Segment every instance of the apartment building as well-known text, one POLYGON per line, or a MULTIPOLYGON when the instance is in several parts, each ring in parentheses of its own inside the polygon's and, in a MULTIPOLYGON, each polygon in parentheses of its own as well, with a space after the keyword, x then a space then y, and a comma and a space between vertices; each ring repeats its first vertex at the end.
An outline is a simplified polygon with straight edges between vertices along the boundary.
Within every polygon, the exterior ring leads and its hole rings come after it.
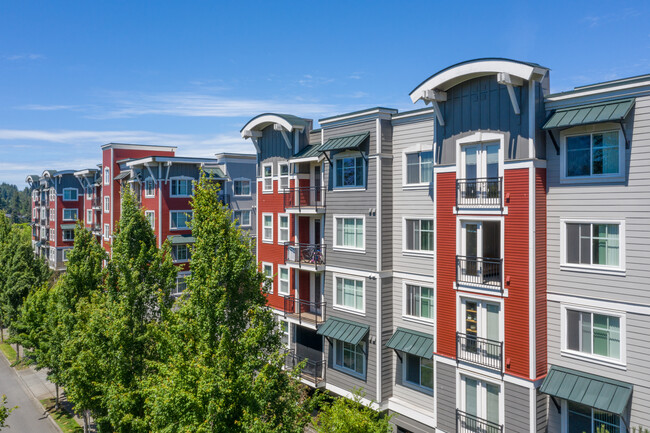
POLYGON ((549 70, 537 64, 503 59, 478 59, 450 66, 424 80, 409 94, 413 102, 423 101, 430 107, 404 112, 380 107, 318 120, 320 129, 312 129, 314 121, 292 115, 267 113, 254 117, 241 130, 242 137, 252 139, 258 154, 258 223, 262 232, 257 257, 272 286, 268 298, 285 334, 289 365, 308 359, 301 376, 305 383, 348 397, 354 388, 364 388, 367 403, 394 414, 395 429, 401 432, 595 432, 602 424, 612 433, 648 421, 647 385, 640 379, 648 376, 647 351, 640 345, 649 305, 642 280, 645 275, 644 228, 648 226, 645 177, 646 129, 648 76, 587 87, 557 95, 549 95, 549 70))
POLYGON ((195 242, 187 223, 191 217, 192 182, 198 180, 202 169, 220 185, 220 200, 233 210, 233 217, 244 230, 255 237, 255 184, 254 179, 256 156, 251 154, 221 153, 214 158, 191 158, 175 156, 176 147, 110 143, 102 146, 102 160, 97 169, 59 171, 45 171, 42 176, 28 176, 27 181, 32 189, 33 211, 33 245, 37 254, 48 257, 51 269, 65 270, 66 252, 73 247, 74 229, 77 220, 83 221, 85 227, 93 232, 110 255, 114 232, 119 221, 123 188, 131 188, 150 223, 160 246, 167 239, 172 245, 172 256, 179 269, 175 294, 180 294, 185 288, 184 278, 190 271, 190 244, 195 242))

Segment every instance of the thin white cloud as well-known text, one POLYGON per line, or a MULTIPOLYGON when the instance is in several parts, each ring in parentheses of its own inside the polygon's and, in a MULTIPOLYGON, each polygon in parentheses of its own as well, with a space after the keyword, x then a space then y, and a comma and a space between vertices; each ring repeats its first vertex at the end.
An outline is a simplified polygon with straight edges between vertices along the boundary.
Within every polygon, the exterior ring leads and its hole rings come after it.
POLYGON ((33 60, 44 59, 45 57, 44 55, 32 53, 27 53, 29 54, 21 54, 7 55, 3 57, 7 60, 13 61, 22 60, 33 60))
POLYGON ((70 111, 78 111, 83 109, 83 106, 73 105, 55 105, 33 104, 24 105, 15 107, 16 109, 36 111, 63 111, 61 110, 70 111))

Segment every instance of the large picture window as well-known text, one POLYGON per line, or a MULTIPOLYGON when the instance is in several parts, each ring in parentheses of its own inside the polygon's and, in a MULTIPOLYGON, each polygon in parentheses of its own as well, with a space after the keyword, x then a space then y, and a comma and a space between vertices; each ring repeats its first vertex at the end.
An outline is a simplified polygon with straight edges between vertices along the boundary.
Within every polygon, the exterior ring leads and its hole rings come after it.
POLYGON ((405 315, 424 319, 433 320, 434 316, 434 292, 432 287, 425 287, 417 285, 406 284, 405 315))
POLYGON ((233 184, 234 194, 236 196, 249 196, 251 195, 250 186, 250 181, 248 180, 235 180, 233 184))
POLYGON ((364 249, 364 219, 356 217, 334 217, 336 234, 335 237, 335 247, 358 249, 364 249))
POLYGON ((341 307, 358 311, 364 311, 364 281, 355 279, 340 277, 335 277, 335 306, 341 307))
POLYGON ((78 210, 76 209, 64 209, 63 212, 63 220, 66 221, 76 221, 78 218, 78 210))
POLYGON ((233 217, 237 222, 238 226, 243 227, 250 227, 251 225, 251 211, 249 210, 237 210, 233 212, 233 217))
POLYGON ((357 376, 364 376, 366 371, 365 360, 365 342, 361 342, 356 345, 344 342, 340 340, 335 340, 334 347, 334 357, 335 367, 342 370, 357 376))
POLYGON ((622 333, 621 330, 621 317, 597 313, 566 309, 566 349, 589 355, 600 357, 610 358, 616 360, 621 360, 622 333))
POLYGON ((63 190, 63 200, 66 201, 76 201, 78 198, 78 193, 77 189, 71 188, 67 188, 63 190))
POLYGON ((618 175, 620 170, 620 154, 619 131, 608 131, 603 132, 579 135, 566 136, 566 150, 565 159, 566 177, 609 176, 618 175))
POLYGON ((63 241, 67 241, 69 242, 74 241, 74 230, 70 229, 64 229, 62 232, 62 239, 63 241))
POLYGON ((347 157, 336 159, 335 164, 335 187, 363 187, 365 175, 364 170, 365 165, 363 157, 359 156, 360 157, 347 157))
POLYGON ((185 244, 181 244, 177 245, 172 245, 172 257, 175 262, 186 262, 190 260, 191 256, 190 249, 189 245, 185 244))
POLYGON ((566 248, 566 264, 584 265, 588 266, 621 268, 623 265, 621 258, 622 253, 621 242, 620 223, 588 223, 566 222, 565 228, 566 248))
POLYGON ((584 405, 568 401, 567 404, 568 432, 573 432, 598 433, 602 432, 615 433, 621 433, 621 423, 620 416, 584 405))
POLYGON ((189 229, 188 224, 192 217, 192 211, 170 211, 170 225, 171 229, 189 229))
POLYGON ((434 224, 432 219, 405 219, 405 249, 410 251, 429 252, 434 252, 434 224))
POLYGON ((425 391, 431 392, 433 389, 433 361, 429 359, 423 358, 405 353, 404 356, 404 380, 408 386, 421 388, 425 391))
POLYGON ((192 192, 192 179, 171 179, 171 197, 184 197, 191 196, 192 192))
POLYGON ((406 184, 420 184, 431 183, 433 176, 433 151, 427 151, 425 152, 409 153, 405 154, 406 162, 406 184))

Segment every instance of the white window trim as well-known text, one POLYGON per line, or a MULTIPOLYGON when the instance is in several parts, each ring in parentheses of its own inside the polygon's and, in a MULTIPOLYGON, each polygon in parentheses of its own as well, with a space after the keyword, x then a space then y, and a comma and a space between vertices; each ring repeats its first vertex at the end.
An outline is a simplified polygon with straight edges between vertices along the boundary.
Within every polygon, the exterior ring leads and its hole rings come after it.
POLYGON ((104 199, 103 208, 103 212, 106 213, 110 213, 110 198, 109 196, 105 196, 104 199))
POLYGON ((51 228, 49 229, 50 231, 50 240, 53 241, 54 241, 56 237, 56 233, 55 229, 51 228))
POLYGON ((273 163, 262 164, 261 178, 262 180, 262 189, 263 193, 273 193, 274 187, 274 180, 275 182, 274 174, 274 170, 273 163), (270 165, 271 169, 271 176, 269 177, 265 177, 264 175, 264 171, 265 167, 269 167, 270 165), (271 181, 271 185, 270 189, 266 188, 266 184, 265 179, 270 179, 271 181))
POLYGON ((251 197, 252 195, 252 183, 250 179, 246 178, 236 178, 234 179, 233 180, 233 196, 238 197, 251 197), (237 182, 244 182, 248 183, 249 187, 249 193, 247 194, 238 194, 236 193, 235 184, 237 182))
POLYGON ((69 261, 69 258, 68 260, 67 255, 71 250, 72 252, 72 248, 65 248, 67 249, 62 249, 62 261, 65 262, 69 261))
POLYGON ((77 189, 75 188, 64 188, 63 190, 62 201, 78 201, 79 197, 79 194, 77 189), (77 198, 75 199, 66 199, 65 196, 66 191, 75 191, 77 194, 77 198))
POLYGON ((83 189, 85 189, 85 195, 88 200, 92 199, 93 192, 93 188, 95 187, 87 186, 83 189))
POLYGON ((560 218, 560 269, 565 270, 592 273, 615 275, 624 276, 626 271, 625 265, 626 261, 625 224, 625 219, 605 219, 583 218, 560 218), (582 264, 567 263, 566 252, 566 223, 603 224, 619 224, 619 266, 586 265, 582 264))
POLYGON ((265 278, 269 278, 270 280, 270 289, 269 294, 273 294, 274 293, 275 279, 275 275, 273 271, 274 268, 273 263, 267 262, 262 262, 261 264, 262 268, 262 272, 265 276, 265 278), (264 273, 265 270, 265 266, 270 266, 271 268, 271 278, 267 277, 264 273))
POLYGON ((333 185, 333 190, 346 191, 362 191, 367 189, 367 181, 368 161, 363 156, 362 151, 351 151, 347 150, 349 151, 344 151, 337 154, 332 159, 333 177, 332 181, 333 185), (361 185, 341 186, 337 184, 336 165, 338 161, 347 158, 362 158, 363 162, 362 164, 363 170, 362 180, 363 182, 361 185))
POLYGON ((49 216, 50 219, 52 220, 56 220, 56 213, 55 209, 50 209, 49 216))
POLYGON ((291 177, 291 165, 288 163, 278 163, 278 171, 277 175, 278 181, 278 193, 283 194, 284 194, 284 188, 281 187, 283 177, 284 178, 286 178, 287 182, 287 189, 290 188, 291 177), (287 166, 287 174, 288 175, 284 176, 281 174, 281 167, 283 166, 287 166))
POLYGON ((110 168, 105 166, 103 174, 104 176, 104 185, 110 185, 110 168))
MULTIPOLYGON (((429 395, 433 395, 433 388, 428 388, 417 383, 411 382, 406 379, 407 375, 407 367, 408 363, 406 361, 406 356, 411 356, 416 357, 420 359, 426 359, 415 355, 405 353, 402 357, 402 362, 401 360, 402 368, 402 385, 409 388, 429 395)), ((432 366, 432 369, 435 369, 435 366, 432 366)), ((435 379, 433 385, 435 387, 435 379)))
POLYGON ((267 243, 273 244, 273 238, 274 232, 273 228, 274 224, 274 214, 272 213, 262 213, 262 242, 267 243), (265 231, 266 227, 264 223, 265 221, 265 217, 267 216, 271 216, 271 225, 270 227, 271 231, 271 235, 270 239, 265 237, 265 231))
MULTIPOLYGON (((460 369, 456 369, 456 388, 458 391, 456 394, 456 407, 466 412, 465 402, 466 400, 466 391, 463 378, 466 377, 491 384, 499 387, 499 425, 505 425, 505 392, 503 380, 496 379, 482 374, 478 372, 461 371, 460 369)), ((486 399, 483 395, 481 398, 481 418, 485 420, 486 406, 486 399)))
POLYGON ((172 214, 176 213, 180 213, 189 214, 191 215, 189 219, 190 220, 192 219, 193 215, 193 211, 191 210, 170 210, 169 217, 169 229, 173 231, 175 231, 192 230, 188 227, 174 228, 172 225, 173 220, 172 218, 172 214))
POLYGON ((366 302, 367 298, 366 293, 366 283, 365 278, 360 278, 350 275, 346 274, 334 273, 332 278, 333 284, 333 309, 336 310, 344 311, 355 314, 365 316, 366 308, 366 302), (360 281, 362 284, 362 304, 363 308, 360 310, 355 308, 349 307, 339 303, 337 289, 337 281, 339 278, 352 280, 356 281, 360 281))
POLYGON ((598 183, 619 182, 624 181, 626 176, 625 169, 625 164, 627 157, 625 145, 625 139, 619 124, 613 123, 601 123, 603 124, 584 125, 564 130, 560 132, 560 183, 598 183), (568 177, 566 174, 567 165, 566 167, 566 137, 608 132, 614 132, 617 131, 619 139, 619 173, 615 174, 608 174, 581 176, 572 176, 568 177))
POLYGON ((363 373, 359 373, 342 365, 337 364, 336 360, 337 358, 337 345, 336 341, 342 341, 340 340, 334 340, 332 347, 333 357, 332 368, 354 377, 361 379, 365 379, 367 375, 368 353, 368 344, 363 340, 358 344, 362 344, 362 352, 364 356, 363 369, 363 373))
POLYGON ((192 181, 195 180, 191 177, 185 176, 177 176, 169 178, 170 182, 169 196, 175 198, 187 198, 192 197, 194 189, 194 185, 192 181), (180 181, 178 180, 184 181, 188 181, 190 186, 190 194, 173 194, 173 181, 180 181))
MULTIPOLYGON (((561 433, 569 433, 568 424, 568 404, 566 399, 560 399, 561 410, 560 414, 561 420, 561 433)), ((620 415, 616 414, 619 416, 619 428, 620 432, 627 432, 626 427, 624 421, 624 415, 620 415)), ((592 414, 590 419, 592 423, 593 428, 593 407, 591 407, 592 411, 592 414)))
POLYGON ((93 213, 92 209, 88 209, 86 213, 86 223, 88 224, 92 224, 93 222, 93 213))
POLYGON ((110 225, 108 224, 104 224, 103 237, 104 240, 108 241, 110 238, 110 225))
POLYGON ((145 218, 149 221, 148 215, 153 215, 153 221, 152 230, 155 230, 155 221, 156 223, 155 211, 153 210, 148 210, 144 212, 145 214, 145 218))
POLYGON ((402 280, 402 316, 405 320, 427 324, 434 324, 435 322, 434 317, 431 318, 426 318, 418 316, 407 315, 407 298, 408 294, 407 289, 407 285, 422 287, 429 287, 434 289, 434 300, 433 298, 434 306, 434 316, 437 302, 435 296, 435 285, 431 282, 426 282, 411 280, 402 280))
POLYGON ((402 221, 402 251, 405 255, 409 255, 429 257, 433 256, 435 253, 435 246, 433 251, 419 250, 411 250, 407 248, 407 220, 429 220, 433 221, 434 233, 434 246, 435 244, 435 228, 436 230, 435 222, 435 218, 428 216, 403 216, 402 221))
POLYGON ((239 222, 238 226, 241 227, 251 227, 252 225, 251 219, 252 217, 252 211, 249 209, 239 209, 233 211, 233 220, 239 220, 239 222), (243 224, 241 223, 241 219, 239 219, 235 216, 237 212, 238 212, 243 215, 246 211, 249 215, 249 223, 247 224, 243 224))
POLYGON ((179 293, 177 289, 178 285, 178 281, 179 279, 183 279, 183 280, 186 285, 186 289, 187 289, 187 285, 186 278, 187 277, 191 274, 191 271, 180 271, 182 272, 178 272, 176 278, 175 276, 174 285, 171 295, 177 297, 181 296, 186 291, 180 292, 179 293))
POLYGON ((55 188, 52 187, 49 192, 49 200, 52 201, 56 201, 56 198, 57 196, 55 188))
POLYGON ((564 303, 560 303, 561 313, 561 355, 572 358, 621 369, 626 369, 627 362, 626 351, 626 312, 618 310, 605 309, 591 306, 587 307, 578 304, 564 303), (617 317, 619 318, 620 331, 620 352, 621 358, 617 360, 613 358, 596 355, 568 349, 567 346, 567 325, 566 321, 567 315, 567 310, 571 310, 594 314, 599 314, 617 317))
POLYGON ((156 181, 150 176, 145 179, 145 180, 143 184, 144 194, 145 194, 145 198, 154 198, 156 193, 156 181), (148 194, 146 184, 147 186, 147 182, 153 182, 153 192, 152 194, 148 194))
POLYGON ((65 209, 65 207, 62 211, 62 221, 74 221, 78 220, 78 209, 72 208, 65 209), (74 218, 67 218, 65 217, 66 211, 75 211, 76 213, 76 217, 74 218))
POLYGON ((402 186, 408 189, 410 188, 415 189, 426 188, 428 189, 431 184, 430 182, 407 183, 407 155, 416 153, 427 152, 433 152, 433 146, 421 143, 418 143, 418 145, 407 148, 402 151, 402 186))
POLYGON ((74 230, 72 229, 66 229, 61 231, 62 235, 62 241, 65 242, 73 242, 74 240, 74 230), (64 236, 66 232, 72 232, 72 238, 67 238, 64 236))
POLYGON ((278 224, 277 222, 278 230, 278 243, 279 245, 283 245, 291 242, 291 219, 288 213, 282 213, 278 215, 278 224), (282 230, 280 225, 280 221, 283 216, 287 218, 288 222, 286 230, 288 235, 286 240, 281 240, 280 237, 282 230))
POLYGON ((291 272, 289 267, 287 266, 278 265, 277 280, 278 278, 278 295, 283 296, 291 296, 291 272), (283 281, 287 281, 288 283, 288 291, 287 293, 281 292, 282 282, 283 281), (288 274, 288 280, 281 280, 281 270, 287 270, 288 274))
POLYGON ((338 214, 333 216, 333 250, 345 251, 358 252, 365 252, 366 242, 366 220, 365 215, 358 215, 338 214), (363 246, 359 248, 360 247, 353 247, 338 245, 336 244, 337 240, 337 233, 338 225, 337 218, 354 218, 363 220, 363 246))
MULTIPOLYGON (((173 263, 187 263, 191 260, 189 258, 180 260, 175 257, 173 257, 173 263)), ((190 253, 190 248, 189 244, 178 244, 172 246, 172 250, 175 246, 177 248, 182 245, 186 247, 187 249, 188 254, 186 255, 190 256, 191 252, 190 253)))
POLYGON ((478 132, 466 137, 456 140, 456 179, 462 179, 463 168, 461 163, 462 159, 462 148, 467 145, 480 144, 495 142, 499 142, 498 162, 499 164, 499 177, 504 177, 504 151, 505 135, 501 133, 496 133, 478 132))

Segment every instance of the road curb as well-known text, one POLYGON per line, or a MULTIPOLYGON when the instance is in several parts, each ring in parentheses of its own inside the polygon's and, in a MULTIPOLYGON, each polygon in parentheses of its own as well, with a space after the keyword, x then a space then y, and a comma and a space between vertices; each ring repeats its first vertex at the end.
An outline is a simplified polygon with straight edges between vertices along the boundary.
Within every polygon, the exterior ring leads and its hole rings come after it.
POLYGON ((42 408, 47 417, 53 425, 58 432, 64 433, 60 427, 47 410, 36 397, 29 386, 25 382, 22 377, 11 364, 11 363, 2 351, 0 351, 2 355, 3 362, 7 362, 7 363, 12 371, 17 377, 21 386, 26 393, 28 395, 42 408))

